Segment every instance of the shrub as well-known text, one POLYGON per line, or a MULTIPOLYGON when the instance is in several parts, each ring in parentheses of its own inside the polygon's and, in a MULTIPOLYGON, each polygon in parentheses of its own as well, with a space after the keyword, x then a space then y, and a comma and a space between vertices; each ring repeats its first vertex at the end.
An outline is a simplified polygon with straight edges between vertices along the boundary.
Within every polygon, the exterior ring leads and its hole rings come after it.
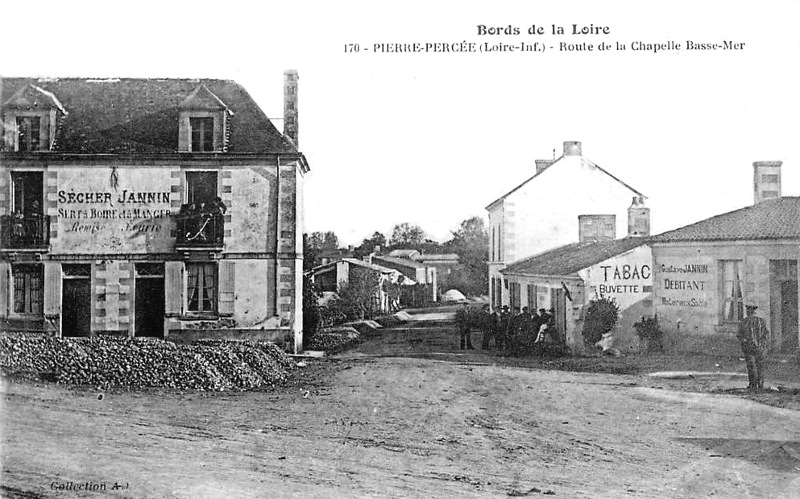
POLYGON ((595 343, 601 339, 602 335, 611 331, 615 326, 619 316, 619 309, 614 300, 605 297, 591 301, 587 309, 582 332, 585 345, 593 347, 595 343))
POLYGON ((663 350, 663 331, 660 329, 657 316, 651 317, 643 317, 637 322, 632 325, 634 327, 640 340, 646 344, 646 349, 648 352, 659 351, 663 350))
POLYGON ((303 302, 302 306, 303 314, 303 337, 304 347, 311 341, 318 328, 322 318, 319 307, 317 303, 320 293, 314 284, 308 276, 304 276, 303 281, 303 302))

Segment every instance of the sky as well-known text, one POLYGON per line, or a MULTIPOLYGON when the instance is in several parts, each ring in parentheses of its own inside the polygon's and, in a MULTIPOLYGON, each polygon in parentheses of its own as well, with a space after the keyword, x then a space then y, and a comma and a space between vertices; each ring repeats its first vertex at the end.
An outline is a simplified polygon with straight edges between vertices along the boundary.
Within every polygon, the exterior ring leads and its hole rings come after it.
MULTIPOLYGON (((299 75, 299 145, 311 168, 305 183, 305 232, 334 230, 342 244, 356 245, 376 231, 389 235, 394 224, 405 222, 421 226, 432 239, 445 241, 464 219, 487 215, 484 207, 534 174, 536 160, 561 155, 563 141, 581 140, 584 156, 646 195, 654 234, 752 204, 753 161, 783 161, 783 195, 800 195, 800 0, 746 1, 423 1, 387 2, 365 1, 96 1, 0 0, 3 40, 25 40, 25 46, 1 51, 0 76, 229 78, 241 83, 282 130, 283 71, 296 68, 299 75), (375 44, 414 44, 473 44, 477 52, 441 53, 391 53, 376 51, 375 44), (544 52, 479 51, 480 47, 523 44, 545 46, 544 52), (739 50, 687 50, 688 41, 698 44, 744 43, 739 50), (634 50, 634 44, 662 44, 679 43, 682 50, 634 50), (592 44, 594 50, 560 50, 562 45, 592 44), (570 34, 574 26, 601 32, 593 35, 570 34), (532 24, 545 29, 545 34, 527 34, 532 24), (480 34, 480 26, 496 28, 499 34, 480 34), (566 35, 552 35, 552 25, 564 27, 566 35), (503 33, 508 28, 519 28, 520 35, 503 33), (39 36, 31 36, 32 18, 39 36), (598 50, 606 42, 612 49, 598 50)), ((569 203, 569 185, 565 185, 564 202, 569 203)))

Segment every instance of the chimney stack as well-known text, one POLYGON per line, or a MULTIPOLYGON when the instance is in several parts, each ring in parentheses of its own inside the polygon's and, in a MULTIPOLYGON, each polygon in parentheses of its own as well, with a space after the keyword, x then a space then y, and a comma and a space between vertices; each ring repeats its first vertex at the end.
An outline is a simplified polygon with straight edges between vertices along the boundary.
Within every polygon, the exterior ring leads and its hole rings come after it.
POLYGON ((757 204, 767 199, 776 198, 781 198, 781 171, 782 161, 759 161, 753 163, 754 171, 754 204, 757 204))
POLYGON ((579 226, 579 243, 586 243, 613 240, 616 238, 616 215, 612 214, 594 214, 590 215, 587 214, 578 216, 579 226))
POLYGON ((563 145, 564 149, 564 156, 581 156, 582 154, 581 145, 581 141, 565 141, 563 145))
POLYGON ((631 205, 628 210, 628 237, 649 237, 650 233, 650 209, 644 206, 644 196, 634 196, 631 205))
POLYGON ((296 70, 286 70, 284 74, 284 135, 291 139, 295 146, 299 148, 298 133, 298 75, 296 70))
POLYGON ((536 168, 536 174, 540 173, 554 163, 554 160, 535 160, 536 168))

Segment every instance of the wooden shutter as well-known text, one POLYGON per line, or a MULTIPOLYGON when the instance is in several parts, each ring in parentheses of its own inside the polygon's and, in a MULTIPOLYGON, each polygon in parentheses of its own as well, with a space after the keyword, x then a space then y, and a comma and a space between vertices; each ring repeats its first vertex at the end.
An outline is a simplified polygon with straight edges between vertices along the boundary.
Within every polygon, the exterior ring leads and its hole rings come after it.
POLYGON ((218 310, 221 315, 234 315, 235 289, 235 262, 228 260, 223 260, 219 262, 219 297, 218 310))
POLYGON ((57 262, 48 262, 44 264, 44 301, 43 308, 45 316, 49 316, 61 314, 62 308, 62 273, 61 264, 57 262))
POLYGON ((165 315, 170 316, 179 316, 183 314, 184 280, 184 266, 183 262, 175 261, 167 261, 165 264, 165 315))
POLYGON ((0 317, 8 317, 10 312, 10 306, 12 290, 11 287, 11 267, 9 263, 4 262, 0 262, 0 317))

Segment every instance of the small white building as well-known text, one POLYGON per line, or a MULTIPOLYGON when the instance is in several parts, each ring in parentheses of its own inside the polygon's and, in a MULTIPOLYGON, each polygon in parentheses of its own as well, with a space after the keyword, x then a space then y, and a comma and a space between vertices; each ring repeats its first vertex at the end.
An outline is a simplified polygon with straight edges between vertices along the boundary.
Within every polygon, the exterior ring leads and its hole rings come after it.
POLYGON ((582 328, 586 308, 592 300, 603 297, 612 298, 619 307, 620 314, 615 331, 617 342, 615 346, 623 351, 638 351, 638 339, 632 326, 643 316, 653 316, 651 250, 645 238, 625 238, 617 240, 585 243, 573 243, 530 258, 513 263, 501 271, 505 278, 512 309, 517 311, 521 308, 553 310, 559 335, 575 353, 583 350, 582 328))

